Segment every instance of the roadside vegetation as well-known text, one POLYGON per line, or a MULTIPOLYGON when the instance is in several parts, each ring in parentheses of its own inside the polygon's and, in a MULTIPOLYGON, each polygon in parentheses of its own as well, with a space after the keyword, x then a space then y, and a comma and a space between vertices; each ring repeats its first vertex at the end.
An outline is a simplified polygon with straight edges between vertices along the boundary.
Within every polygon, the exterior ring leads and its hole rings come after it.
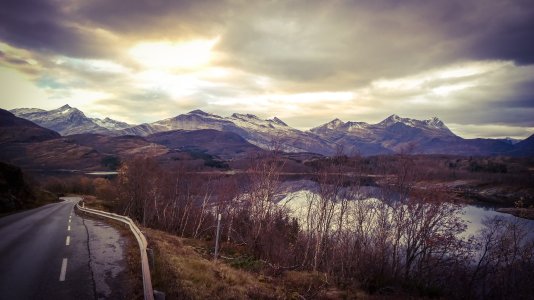
POLYGON ((33 179, 26 174, 18 167, 8 164, 0 162, 0 216, 26 209, 29 209, 37 207, 50 203, 59 201, 58 196, 44 189, 33 179))

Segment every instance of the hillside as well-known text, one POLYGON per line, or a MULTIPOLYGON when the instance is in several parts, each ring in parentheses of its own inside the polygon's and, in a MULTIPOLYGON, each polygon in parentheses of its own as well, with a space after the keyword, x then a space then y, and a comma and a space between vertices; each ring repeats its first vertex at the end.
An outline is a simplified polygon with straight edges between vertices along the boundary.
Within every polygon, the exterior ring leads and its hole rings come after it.
POLYGON ((183 150, 192 150, 201 151, 225 159, 233 159, 237 157, 242 157, 263 151, 262 149, 249 143, 243 138, 235 133, 218 131, 211 129, 204 129, 202 130, 190 130, 192 131, 180 130, 168 131, 154 134, 147 136, 146 139, 154 143, 160 144, 172 149, 183 150))
POLYGON ((66 136, 65 139, 79 145, 92 148, 104 155, 111 155, 123 157, 126 157, 138 155, 142 155, 152 157, 166 154, 168 151, 167 147, 166 147, 153 143, 142 137, 136 136, 117 136, 117 137, 98 134, 84 133, 86 134, 79 134, 66 136))
POLYGON ((526 139, 519 142, 514 145, 515 146, 510 152, 511 155, 522 156, 534 156, 534 134, 533 134, 526 139))
POLYGON ((22 118, 19 118, 6 110, 0 109, 0 143, 27 142, 37 142, 44 141, 60 137, 60 135, 56 132, 37 125, 32 122, 22 118))

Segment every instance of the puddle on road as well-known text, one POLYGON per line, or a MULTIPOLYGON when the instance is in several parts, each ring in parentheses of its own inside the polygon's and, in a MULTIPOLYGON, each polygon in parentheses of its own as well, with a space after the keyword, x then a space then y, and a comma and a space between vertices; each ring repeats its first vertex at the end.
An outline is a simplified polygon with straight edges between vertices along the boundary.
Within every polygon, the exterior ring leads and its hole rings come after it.
POLYGON ((124 250, 127 246, 127 240, 121 236, 120 232, 114 228, 98 220, 85 219, 85 223, 89 232, 89 243, 91 258, 91 267, 95 283, 96 294, 98 299, 122 298, 121 292, 123 288, 121 274, 126 268, 127 264, 124 250))

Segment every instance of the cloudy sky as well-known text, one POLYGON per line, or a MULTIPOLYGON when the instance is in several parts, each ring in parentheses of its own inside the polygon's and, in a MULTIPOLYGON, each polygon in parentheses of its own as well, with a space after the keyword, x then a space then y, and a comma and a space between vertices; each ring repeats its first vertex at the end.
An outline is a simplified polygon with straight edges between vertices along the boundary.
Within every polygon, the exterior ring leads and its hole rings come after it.
POLYGON ((234 113, 252 113, 264 118, 277 116, 293 127, 307 129, 335 119, 376 123, 392 114, 421 119, 437 116, 462 137, 527 137, 534 132, 534 9, 531 0, 459 0, 437 1, 414 0, 340 1, 305 0, 265 1, 230 0, 226 1, 128 0, 3 0, 0 15, 0 107, 8 109, 20 107, 56 108, 67 103, 95 117, 108 117, 133 123, 150 122, 198 109, 222 115, 234 113))

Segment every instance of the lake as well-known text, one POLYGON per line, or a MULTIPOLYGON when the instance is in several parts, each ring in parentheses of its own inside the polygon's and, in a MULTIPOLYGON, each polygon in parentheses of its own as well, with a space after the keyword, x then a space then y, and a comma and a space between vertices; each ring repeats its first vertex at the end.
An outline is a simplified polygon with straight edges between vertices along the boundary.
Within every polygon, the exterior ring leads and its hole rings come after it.
MULTIPOLYGON (((509 220, 517 221, 525 224, 529 229, 531 238, 534 238, 534 220, 530 220, 517 217, 510 214, 502 213, 495 210, 499 207, 483 204, 464 204, 461 210, 460 218, 466 222, 467 227, 465 231, 462 235, 466 237, 476 234, 479 230, 483 228, 483 221, 485 218, 500 217, 509 220)), ((300 181, 291 183, 285 186, 286 192, 278 204, 283 205, 289 209, 293 216, 302 221, 306 220, 304 211, 307 206, 307 199, 313 196, 313 192, 315 184, 310 181, 300 181)), ((376 187, 362 187, 360 192, 363 196, 364 200, 354 200, 357 201, 379 201, 380 190, 376 187)))

